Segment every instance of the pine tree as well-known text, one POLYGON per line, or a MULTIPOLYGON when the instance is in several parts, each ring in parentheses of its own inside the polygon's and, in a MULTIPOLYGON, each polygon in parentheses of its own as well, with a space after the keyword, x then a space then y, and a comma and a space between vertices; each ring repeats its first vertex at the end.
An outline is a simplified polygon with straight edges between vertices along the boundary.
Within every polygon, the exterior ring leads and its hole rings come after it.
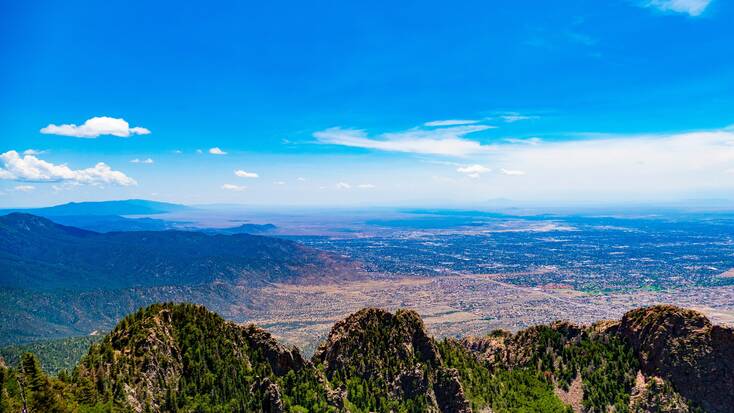
POLYGON ((21 363, 21 370, 22 378, 27 388, 27 393, 28 405, 30 412, 49 413, 63 412, 64 410, 57 396, 52 389, 48 378, 42 370, 38 359, 31 353, 26 353, 22 356, 21 363))

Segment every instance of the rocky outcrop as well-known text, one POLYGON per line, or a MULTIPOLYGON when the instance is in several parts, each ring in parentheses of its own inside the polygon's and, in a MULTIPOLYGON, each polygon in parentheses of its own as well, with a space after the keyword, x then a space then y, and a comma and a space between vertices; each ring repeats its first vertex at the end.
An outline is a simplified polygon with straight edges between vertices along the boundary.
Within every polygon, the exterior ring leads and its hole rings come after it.
POLYGON ((281 376, 286 374, 290 371, 300 371, 307 363, 296 346, 286 346, 279 343, 270 333, 263 329, 253 325, 248 325, 245 336, 249 346, 260 350, 270 365, 275 374, 281 376))
POLYGON ((262 393, 263 395, 261 408, 263 413, 284 413, 285 411, 280 390, 277 384, 266 378, 265 378, 253 384, 250 392, 257 393, 262 393))
POLYGON ((459 375, 456 369, 441 368, 436 371, 435 383, 433 387, 439 409, 444 413, 472 413, 471 406, 464 393, 460 380, 459 375))
POLYGON ((629 408, 632 413, 690 413, 691 409, 685 399, 673 389, 671 385, 659 377, 654 377, 646 378, 640 373, 638 376, 638 384, 635 388, 630 399, 630 404, 629 408))
POLYGON ((471 407, 465 396, 457 370, 443 368, 440 354, 433 339, 427 334, 420 316, 414 311, 399 310, 395 314, 379 309, 371 308, 362 310, 337 323, 330 333, 327 339, 319 348, 313 358, 315 364, 323 363, 328 377, 349 372, 367 380, 389 383, 387 397, 399 400, 424 400, 428 405, 424 408, 429 412, 458 413, 471 413, 471 407))
POLYGON ((408 310, 399 310, 394 314, 377 308, 367 308, 359 311, 336 323, 326 340, 319 347, 313 357, 314 361, 325 364, 327 375, 353 368, 364 377, 381 377, 392 383, 396 377, 389 372, 395 369, 386 367, 392 363, 399 367, 399 372, 407 371, 415 367, 418 362, 427 365, 439 365, 440 356, 433 340, 426 332, 420 317, 416 312, 408 310))
POLYGON ((120 388, 124 407, 135 412, 151 411, 160 412, 168 411, 179 393, 201 390, 206 395, 214 394, 215 402, 226 403, 231 394, 238 391, 238 386, 245 386, 250 395, 242 397, 243 401, 250 402, 249 397, 261 402, 263 412, 284 412, 283 390, 274 380, 291 372, 301 373, 307 367, 312 369, 305 376, 315 374, 310 363, 303 358, 298 349, 280 344, 267 331, 255 326, 242 326, 229 322, 200 306, 185 304, 157 304, 128 316, 103 340, 93 347, 77 369, 78 375, 91 383, 107 383, 120 388), (220 376, 223 371, 228 377, 214 384, 213 379, 220 376), (199 388, 192 391, 192 383, 199 388))
POLYGON ((91 365, 84 363, 78 370, 80 376, 96 380, 102 377, 113 377, 130 365, 134 365, 138 373, 135 383, 124 383, 123 388, 124 398, 134 412, 142 412, 147 409, 154 411, 161 411, 162 397, 168 387, 177 388, 183 371, 182 352, 174 336, 172 309, 164 307, 144 320, 144 328, 138 329, 124 322, 113 331, 100 346, 105 349, 101 351, 104 361, 93 369, 91 365))
POLYGON ((638 356, 642 371, 649 376, 658 376, 671 383, 674 389, 684 397, 708 412, 717 413, 727 413, 734 412, 734 329, 717 326, 713 326, 707 318, 698 312, 667 305, 662 305, 633 310, 626 313, 619 324, 613 329, 632 346, 638 356))
POLYGON ((430 384, 427 376, 420 365, 412 369, 400 372, 393 383, 393 388, 392 392, 399 397, 406 398, 414 398, 428 393, 430 389, 430 384))
POLYGON ((500 367, 511 368, 528 365, 540 349, 548 344, 540 339, 544 331, 549 329, 560 334, 565 343, 574 343, 588 333, 583 327, 564 321, 557 321, 547 326, 533 326, 514 334, 504 330, 496 330, 483 337, 466 337, 461 340, 461 345, 475 354, 481 359, 493 367, 500 367))

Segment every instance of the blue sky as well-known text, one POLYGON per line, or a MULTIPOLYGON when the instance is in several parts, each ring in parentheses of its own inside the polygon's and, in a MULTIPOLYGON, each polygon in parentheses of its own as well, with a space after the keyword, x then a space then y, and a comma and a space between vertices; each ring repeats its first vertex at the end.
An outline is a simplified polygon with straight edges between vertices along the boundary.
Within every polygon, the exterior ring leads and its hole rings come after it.
POLYGON ((577 1, 447 2, 312 2, 212 2, 184 5, 177 2, 0 2, 0 123, 0 206, 16 206, 137 197, 191 203, 234 203, 267 205, 480 205, 490 199, 507 198, 533 202, 584 202, 665 201, 702 198, 731 198, 734 176, 734 4, 720 0, 614 0, 602 2, 577 1))

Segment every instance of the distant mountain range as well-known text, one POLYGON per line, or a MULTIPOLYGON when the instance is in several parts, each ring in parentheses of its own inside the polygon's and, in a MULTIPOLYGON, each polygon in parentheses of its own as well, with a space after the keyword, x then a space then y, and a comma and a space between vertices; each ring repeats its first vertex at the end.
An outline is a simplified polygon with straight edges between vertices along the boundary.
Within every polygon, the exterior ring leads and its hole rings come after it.
POLYGON ((6 209, 0 210, 0 215, 5 215, 13 213, 27 213, 48 218, 59 224, 76 227, 99 232, 124 231, 157 231, 176 228, 180 223, 173 221, 147 217, 136 217, 142 215, 156 215, 189 211, 193 211, 191 207, 177 204, 137 199, 127 200, 106 201, 94 202, 73 202, 49 207, 17 209, 6 209))
POLYGON ((225 235, 186 231, 139 231, 99 233, 57 224, 46 218, 23 213, 12 213, 0 217, 0 307, 0 343, 21 342, 33 337, 38 338, 85 334, 94 329, 111 326, 122 315, 154 300, 189 300, 218 307, 218 302, 246 302, 247 289, 275 282, 296 282, 310 278, 328 279, 355 272, 357 266, 344 258, 310 248, 289 240, 244 234, 225 235), (95 326, 95 316, 103 321, 95 326))
POLYGON ((590 413, 594 412, 673 413, 731 413, 734 409, 734 330, 713 325, 698 312, 670 306, 656 306, 629 311, 620 321, 603 321, 587 327, 561 322, 532 327, 514 334, 499 330, 482 337, 435 339, 428 334, 418 313, 406 309, 392 313, 378 309, 364 309, 335 324, 310 361, 298 348, 282 345, 266 331, 253 325, 241 326, 227 321, 203 307, 187 304, 156 304, 129 315, 87 353, 71 373, 48 378, 35 356, 27 352, 11 367, 0 362, 0 402, 5 411, 20 411, 25 396, 31 411, 48 412, 98 411, 153 412, 327 412, 342 413, 381 412, 475 413, 489 412, 590 413))
POLYGON ((0 210, 0 214, 6 214, 14 212, 20 212, 43 216, 115 216, 138 215, 149 215, 185 211, 193 208, 184 205, 146 200, 138 199, 131 199, 129 200, 122 200, 91 202, 73 202, 49 207, 17 209, 8 209, 0 210))
POLYGON ((171 214, 196 213, 199 209, 184 205, 138 199, 131 200, 123 200, 92 202, 74 202, 48 207, 38 208, 0 209, 0 216, 15 213, 26 213, 47 218, 58 224, 99 232, 144 231, 159 231, 175 229, 179 230, 198 231, 214 234, 263 234, 275 232, 276 226, 268 223, 264 224, 247 223, 232 227, 218 228, 206 228, 198 227, 184 220, 158 217, 154 218, 150 216, 171 214))

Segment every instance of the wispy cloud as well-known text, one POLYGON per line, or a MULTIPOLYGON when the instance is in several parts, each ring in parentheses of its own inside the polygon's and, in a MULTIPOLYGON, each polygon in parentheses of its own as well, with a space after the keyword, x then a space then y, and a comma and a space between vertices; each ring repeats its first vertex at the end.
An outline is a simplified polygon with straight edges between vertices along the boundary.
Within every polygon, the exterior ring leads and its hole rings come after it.
POLYGON ((561 194, 573 194, 578 197, 609 199, 623 195, 648 198, 665 194, 672 196, 709 191, 734 191, 734 183, 724 171, 734 168, 734 131, 723 129, 719 130, 666 134, 626 135, 595 135, 591 138, 583 140, 545 142, 541 145, 504 145, 493 157, 493 161, 501 168, 500 173, 517 176, 522 171, 534 178, 521 187, 512 188, 513 195, 524 190, 529 197, 547 196, 561 194))
POLYGON ((432 121, 424 123, 424 126, 433 127, 438 127, 453 126, 473 124, 479 123, 479 120, 469 120, 452 119, 448 120, 442 120, 432 121))
POLYGON ((314 137, 321 143, 385 151, 462 157, 491 151, 493 147, 489 145, 484 145, 477 141, 466 139, 466 135, 494 128, 492 126, 476 124, 446 127, 433 129, 415 128, 399 132, 381 134, 371 139, 364 130, 336 128, 328 129, 314 133, 314 137))
POLYGON ((136 181, 119 171, 112 170, 107 164, 101 162, 90 168, 74 170, 63 164, 54 164, 40 159, 32 155, 20 156, 17 151, 11 150, 0 155, 0 161, 4 165, 0 169, 0 179, 30 182, 61 182, 65 181, 95 185, 110 184, 124 186, 137 185, 136 181))
POLYGON ((246 186, 231 184, 222 184, 221 189, 238 192, 246 190, 247 188, 246 186))
POLYGON ((208 152, 213 155, 225 155, 228 153, 218 148, 220 147, 213 147, 209 149, 208 152))
POLYGON ((66 191, 67 190, 71 190, 80 186, 80 184, 76 182, 70 181, 72 182, 66 181, 68 182, 60 182, 62 183, 52 185, 52 189, 56 192, 66 191))
POLYGON ((27 149, 21 153, 23 153, 23 155, 31 155, 35 156, 43 154, 47 152, 48 151, 42 150, 31 149, 27 149))
POLYGON ((16 191, 25 192, 29 192, 35 190, 35 186, 29 185, 18 185, 14 187, 15 192, 16 191))
POLYGON ((141 164, 152 164, 155 162, 150 158, 142 159, 136 158, 129 161, 132 163, 141 164))
POLYGON ((358 185, 358 188, 363 189, 373 189, 377 187, 373 184, 368 183, 366 184, 362 184, 358 185))
POLYGON ((536 115, 528 115, 522 114, 515 112, 505 112, 507 113, 498 114, 497 117, 507 123, 512 123, 520 121, 537 119, 540 117, 536 115))
POLYGON ((336 184, 336 188, 339 189, 351 189, 352 186, 348 183, 344 182, 339 182, 336 184))
POLYGON ((63 124, 59 125, 51 124, 39 130, 41 133, 84 138, 95 138, 102 135, 110 135, 120 137, 129 137, 133 135, 146 135, 152 133, 148 129, 141 127, 130 127, 128 123, 123 119, 103 116, 101 117, 94 117, 85 121, 82 125, 70 124, 63 124))
POLYGON ((234 173, 237 176, 243 178, 258 178, 259 176, 257 173, 253 172, 249 172, 242 170, 235 170, 234 173))
POLYGON ((711 0, 646 0, 641 4, 645 7, 650 7, 666 12, 671 12, 687 14, 690 16, 695 17, 700 15, 704 12, 711 2, 711 0))
POLYGON ((505 138, 504 141, 508 143, 516 144, 537 145, 541 143, 542 143, 542 139, 537 137, 533 137, 529 138, 505 138))

